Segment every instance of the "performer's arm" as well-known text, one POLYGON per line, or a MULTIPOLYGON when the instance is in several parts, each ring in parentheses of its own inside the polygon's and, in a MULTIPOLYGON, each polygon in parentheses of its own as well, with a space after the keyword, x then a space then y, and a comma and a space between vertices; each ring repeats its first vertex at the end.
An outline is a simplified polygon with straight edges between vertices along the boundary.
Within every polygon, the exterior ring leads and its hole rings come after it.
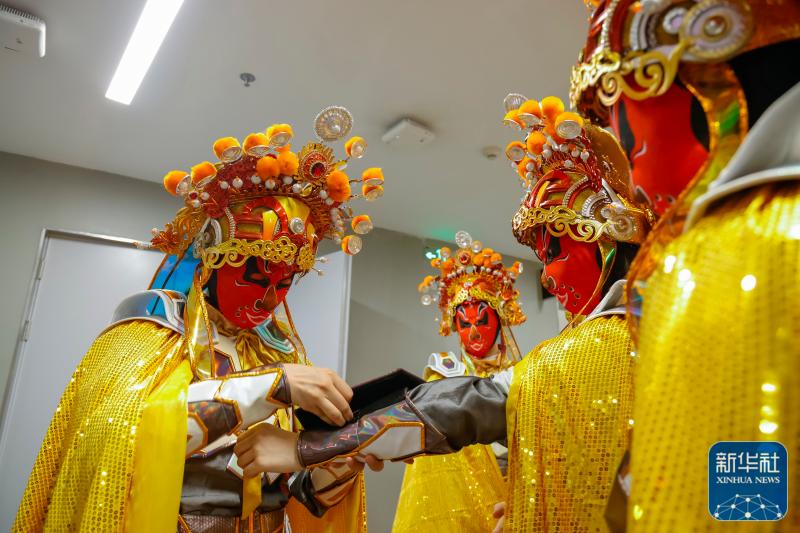
POLYGON ((291 398, 286 374, 281 364, 261 366, 245 372, 235 373, 220 379, 200 381, 190 384, 188 394, 188 433, 186 452, 187 456, 201 450, 207 453, 230 443, 225 437, 247 428, 270 417, 278 408, 287 407, 291 402, 291 398))
POLYGON ((301 471, 292 475, 289 481, 289 488, 290 494, 304 505, 314 515, 320 517, 330 508, 342 501, 352 489, 356 481, 356 477, 359 471, 354 470, 343 460, 334 460, 325 465, 319 467, 301 471))
POLYGON ((400 460, 423 454, 443 454, 455 452, 465 446, 477 443, 487 444, 506 438, 505 405, 512 368, 492 378, 458 377, 445 379, 423 384, 410 391, 402 401, 369 414, 337 430, 329 431, 309 431, 301 434, 298 441, 297 454, 300 465, 306 467, 325 464, 330 461, 358 454, 363 455, 371 454, 381 460, 400 460))

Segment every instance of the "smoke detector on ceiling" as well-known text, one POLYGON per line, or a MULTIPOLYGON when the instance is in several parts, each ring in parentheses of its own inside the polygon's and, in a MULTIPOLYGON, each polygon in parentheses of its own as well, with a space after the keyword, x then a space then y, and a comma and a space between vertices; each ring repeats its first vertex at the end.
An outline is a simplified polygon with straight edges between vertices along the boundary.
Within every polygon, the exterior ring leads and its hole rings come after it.
POLYGON ((396 123, 387 130, 382 137, 383 142, 390 145, 401 146, 415 146, 428 143, 435 138, 435 134, 423 125, 409 118, 403 118, 396 123))
POLYGON ((28 13, 0 4, 0 46, 4 52, 18 53, 23 55, 45 57, 45 33, 46 27, 44 21, 28 13))

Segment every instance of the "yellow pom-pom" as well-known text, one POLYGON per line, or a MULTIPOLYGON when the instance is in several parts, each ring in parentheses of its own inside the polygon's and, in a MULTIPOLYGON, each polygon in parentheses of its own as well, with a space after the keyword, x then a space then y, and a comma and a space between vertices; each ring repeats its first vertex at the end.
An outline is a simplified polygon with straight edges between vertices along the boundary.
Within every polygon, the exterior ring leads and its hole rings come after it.
POLYGON ((362 174, 362 182, 367 185, 373 186, 382 185, 384 182, 384 176, 381 168, 373 167, 365 170, 362 174))
POLYGON ((528 136, 526 140, 526 147, 528 152, 532 154, 539 155, 542 153, 544 147, 547 142, 546 137, 541 132, 537 131, 532 131, 528 136))
POLYGON ((522 160, 525 156, 526 150, 526 145, 519 141, 513 141, 508 144, 505 150, 505 153, 508 159, 514 162, 518 162, 522 160))
POLYGON ((333 200, 340 203, 345 202, 351 197, 351 190, 348 177, 343 171, 335 170, 327 176, 326 183, 326 188, 328 196, 333 200))
POLYGON ((431 267, 436 268, 440 268, 441 264, 441 259, 437 258, 435 258, 431 260, 431 267))
POLYGON ((502 262, 502 255, 496 252, 491 254, 489 259, 492 264, 494 265, 498 264, 502 262))
POLYGON ((166 174, 163 180, 164 187, 170 194, 174 195, 178 194, 177 190, 179 185, 188 175, 185 171, 177 170, 173 170, 166 174))
POLYGON ((262 155, 262 152, 266 151, 269 144, 269 138, 263 133, 252 133, 245 138, 243 145, 244 151, 251 155, 262 155))
POLYGON ((560 114, 564 112, 564 103, 560 98, 552 96, 548 96, 541 101, 541 106, 542 112, 547 119, 551 121, 555 121, 556 117, 560 114))
POLYGON ((192 183, 196 185, 200 183, 204 183, 216 176, 216 167, 210 162, 206 161, 192 167, 191 174, 192 183))
POLYGON ((223 137, 214 142, 213 149, 216 157, 222 161, 228 162, 239 158, 242 152, 239 141, 233 137, 223 137))
POLYGON ((429 287, 435 278, 431 275, 427 275, 423 280, 418 286, 418 292, 424 292, 427 287, 429 287))
POLYGON ((522 121, 519 117, 519 109, 513 109, 515 110, 508 111, 503 119, 503 123, 516 129, 521 129, 524 127, 524 123, 522 121))
POLYGON ((290 124, 274 124, 267 128, 266 134, 269 138, 278 133, 286 133, 293 137, 293 130, 290 124))
POLYGON ((349 235, 343 239, 341 245, 342 249, 346 254, 350 255, 354 255, 360 252, 362 247, 362 243, 361 238, 356 235, 349 235))
POLYGON ((353 231, 358 234, 367 234, 373 229, 373 225, 371 220, 368 215, 358 215, 352 219, 351 224, 353 231))
POLYGON ((542 111, 539 103, 535 100, 528 100, 519 107, 519 113, 533 115, 539 118, 542 118, 542 111))
POLYGON ((523 160, 518 163, 517 168, 518 175, 525 180, 531 179, 526 175, 530 172, 533 172, 535 169, 535 161, 527 157, 526 156, 523 160))
POLYGON ((274 124, 266 129, 266 136, 269 140, 269 145, 276 147, 282 147, 287 145, 291 140, 293 136, 293 132, 292 127, 288 124, 274 124))
POLYGON ((259 159, 256 164, 256 171, 259 177, 264 180, 278 177, 281 172, 281 168, 280 164, 276 158, 268 155, 259 159))
POLYGON ((366 150, 367 144, 363 138, 358 136, 354 136, 348 140, 345 144, 344 148, 348 156, 355 158, 361 158, 366 150))
POLYGON ((289 176, 294 176, 297 172, 299 165, 299 161, 297 156, 293 151, 279 152, 277 159, 280 166, 280 173, 289 176))
POLYGON ((383 186, 377 185, 366 185, 366 184, 362 186, 362 196, 368 201, 373 201, 383 196, 384 190, 383 186))
POLYGON ((572 112, 564 112, 559 114, 555 121, 555 129, 558 136, 567 139, 573 139, 579 136, 584 126, 584 119, 579 115, 572 112))

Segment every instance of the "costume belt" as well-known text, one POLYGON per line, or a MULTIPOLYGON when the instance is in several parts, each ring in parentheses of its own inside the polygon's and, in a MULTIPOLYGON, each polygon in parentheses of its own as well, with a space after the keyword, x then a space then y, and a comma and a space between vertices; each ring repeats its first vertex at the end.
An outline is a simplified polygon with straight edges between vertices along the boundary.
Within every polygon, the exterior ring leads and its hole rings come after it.
POLYGON ((225 516, 194 514, 179 515, 177 533, 283 533, 284 515, 284 509, 264 513, 254 511, 248 518, 243 519, 236 516, 225 516))

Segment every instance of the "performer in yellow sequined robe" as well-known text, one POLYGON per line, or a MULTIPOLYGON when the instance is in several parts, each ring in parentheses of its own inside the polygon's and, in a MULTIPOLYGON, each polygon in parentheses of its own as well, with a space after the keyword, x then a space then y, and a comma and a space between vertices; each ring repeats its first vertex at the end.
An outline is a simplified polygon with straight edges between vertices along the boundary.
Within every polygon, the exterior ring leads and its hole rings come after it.
MULTIPOLYGON (((525 321, 525 317, 517 305, 518 292, 513 287, 521 268, 519 261, 508 268, 503 268, 501 256, 472 238, 466 231, 458 231, 455 237, 459 247, 454 254, 448 247, 443 247, 430 264, 439 271, 437 276, 427 276, 419 288, 424 305, 432 303, 431 289, 436 293, 441 314, 441 334, 445 336, 455 332, 459 335, 461 350, 460 357, 450 352, 431 354, 423 376, 428 382, 460 376, 489 377, 517 363, 521 359, 511 328, 525 321)), ((508 449, 501 443, 468 445, 455 454, 419 458, 406 468, 395 514, 393 533, 412 533, 420 527, 441 532, 482 532, 492 530, 496 521, 493 515, 494 505, 506 499, 504 474, 508 449)))
MULTIPOLYGON (((299 429, 293 416, 289 366, 309 365, 283 300, 295 276, 311 270, 319 239, 342 235, 331 214, 343 221, 352 214, 342 190, 327 202, 319 196, 327 175, 333 174, 332 182, 349 181, 336 167, 331 148, 314 142, 304 148, 300 157, 287 147, 293 131, 289 125, 277 125, 247 138, 242 149, 234 138, 219 139, 213 147, 221 163, 201 163, 189 174, 174 170, 165 177, 165 188, 186 201, 173 223, 156 233, 151 245, 169 253, 149 290, 127 297, 118 307, 109 327, 98 337, 73 374, 56 411, 31 474, 13 528, 14 532, 64 531, 193 532, 201 531, 275 533, 289 523, 293 532, 366 531, 363 475, 342 463, 285 476, 270 474, 246 477, 233 450, 237 437, 254 425, 271 424, 290 431, 299 429)), ((341 135, 347 135, 352 119, 344 108, 330 108, 317 120, 317 128, 338 124, 341 135)), ((357 235, 343 239, 345 251, 352 254, 361 247, 357 235)), ((365 234, 372 226, 364 215, 351 226, 365 234)), ((347 144, 348 157, 355 146, 363 152, 364 140, 356 137, 347 144)), ((370 180, 384 181, 380 169, 370 169, 370 180)), ((302 369, 309 376, 329 372, 302 369)))
POLYGON ((586 46, 574 72, 572 94, 575 105, 618 133, 632 160, 632 180, 640 196, 650 199, 661 217, 630 271, 630 314, 638 356, 628 529, 641 532, 704 531, 800 531, 797 509, 800 447, 800 381, 798 348, 800 265, 799 135, 800 73, 794 66, 800 50, 800 3, 793 0, 760 0, 721 2, 686 2, 670 0, 633 8, 629 2, 596 2, 586 46), (778 441, 788 450, 789 511, 768 515, 769 523, 723 522, 709 487, 709 449, 719 441, 778 441), (674 32, 651 31, 674 24, 674 32))

